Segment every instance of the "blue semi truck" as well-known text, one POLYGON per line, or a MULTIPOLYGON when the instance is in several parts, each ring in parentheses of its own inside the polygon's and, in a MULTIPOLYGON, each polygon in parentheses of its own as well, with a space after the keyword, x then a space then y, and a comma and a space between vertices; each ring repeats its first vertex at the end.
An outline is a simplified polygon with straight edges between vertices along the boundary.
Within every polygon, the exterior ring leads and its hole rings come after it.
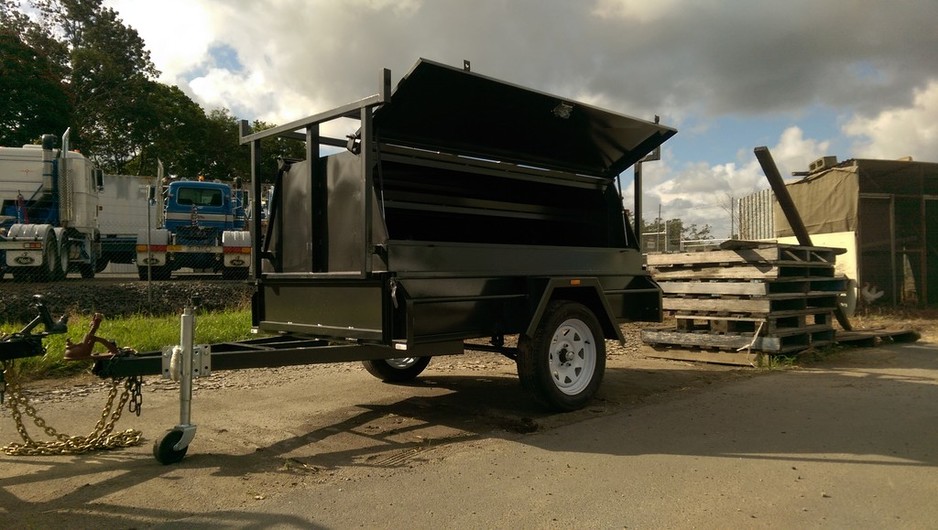
POLYGON ((162 227, 139 230, 136 242, 136 262, 140 279, 168 280, 173 272, 185 268, 222 274, 224 279, 247 279, 250 270, 252 245, 248 222, 249 203, 247 190, 242 188, 238 179, 232 184, 194 180, 174 180, 164 187, 160 199, 162 206, 162 227))

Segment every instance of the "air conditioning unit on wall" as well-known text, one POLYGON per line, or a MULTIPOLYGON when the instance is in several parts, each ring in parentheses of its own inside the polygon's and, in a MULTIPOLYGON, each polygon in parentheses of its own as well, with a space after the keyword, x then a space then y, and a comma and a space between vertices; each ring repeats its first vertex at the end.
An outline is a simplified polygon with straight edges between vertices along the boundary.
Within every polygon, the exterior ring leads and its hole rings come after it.
POLYGON ((837 164, 837 156, 824 156, 810 163, 809 168, 809 172, 812 173, 832 168, 834 166, 837 164))

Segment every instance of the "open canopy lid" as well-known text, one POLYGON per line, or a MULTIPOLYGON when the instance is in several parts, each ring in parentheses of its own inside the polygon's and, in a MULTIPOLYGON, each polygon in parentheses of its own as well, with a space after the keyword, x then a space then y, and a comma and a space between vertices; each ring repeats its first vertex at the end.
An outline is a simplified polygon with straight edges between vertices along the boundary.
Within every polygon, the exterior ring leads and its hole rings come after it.
POLYGON ((593 107, 564 98, 532 90, 460 69, 421 59, 400 82, 388 102, 374 112, 374 126, 379 141, 432 150, 609 178, 614 177, 650 153, 678 131, 672 128, 593 107))

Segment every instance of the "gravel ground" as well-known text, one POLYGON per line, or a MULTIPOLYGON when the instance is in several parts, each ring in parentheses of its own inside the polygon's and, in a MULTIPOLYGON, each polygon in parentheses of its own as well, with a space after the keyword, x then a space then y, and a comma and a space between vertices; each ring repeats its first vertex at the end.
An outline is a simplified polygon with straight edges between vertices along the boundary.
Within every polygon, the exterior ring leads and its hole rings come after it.
POLYGON ((6 281, 0 283, 0 322, 27 322, 36 314, 32 306, 32 297, 37 294, 44 297, 45 303, 53 315, 68 314, 90 314, 99 311, 111 318, 135 314, 178 314, 195 295, 201 299, 200 307, 205 310, 219 310, 231 307, 243 307, 249 304, 253 285, 244 282, 187 280, 155 283, 148 294, 147 282, 136 281, 116 282, 69 281, 64 283, 17 283, 6 281))

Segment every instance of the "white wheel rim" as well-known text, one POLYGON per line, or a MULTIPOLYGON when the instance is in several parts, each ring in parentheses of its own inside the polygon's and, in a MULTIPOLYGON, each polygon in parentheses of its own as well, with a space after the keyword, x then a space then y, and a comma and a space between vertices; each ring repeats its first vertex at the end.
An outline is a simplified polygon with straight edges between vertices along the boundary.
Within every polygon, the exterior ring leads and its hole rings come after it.
POLYGON ((564 394, 573 396, 583 392, 590 383, 596 368, 597 349, 590 328, 582 321, 578 319, 568 319, 559 326, 552 337, 549 350, 549 366, 552 379, 557 388, 564 394))
POLYGON ((416 363, 418 358, 414 357, 407 357, 405 358, 398 358, 386 359, 387 364, 391 367, 397 369, 401 370, 408 369, 416 363))

